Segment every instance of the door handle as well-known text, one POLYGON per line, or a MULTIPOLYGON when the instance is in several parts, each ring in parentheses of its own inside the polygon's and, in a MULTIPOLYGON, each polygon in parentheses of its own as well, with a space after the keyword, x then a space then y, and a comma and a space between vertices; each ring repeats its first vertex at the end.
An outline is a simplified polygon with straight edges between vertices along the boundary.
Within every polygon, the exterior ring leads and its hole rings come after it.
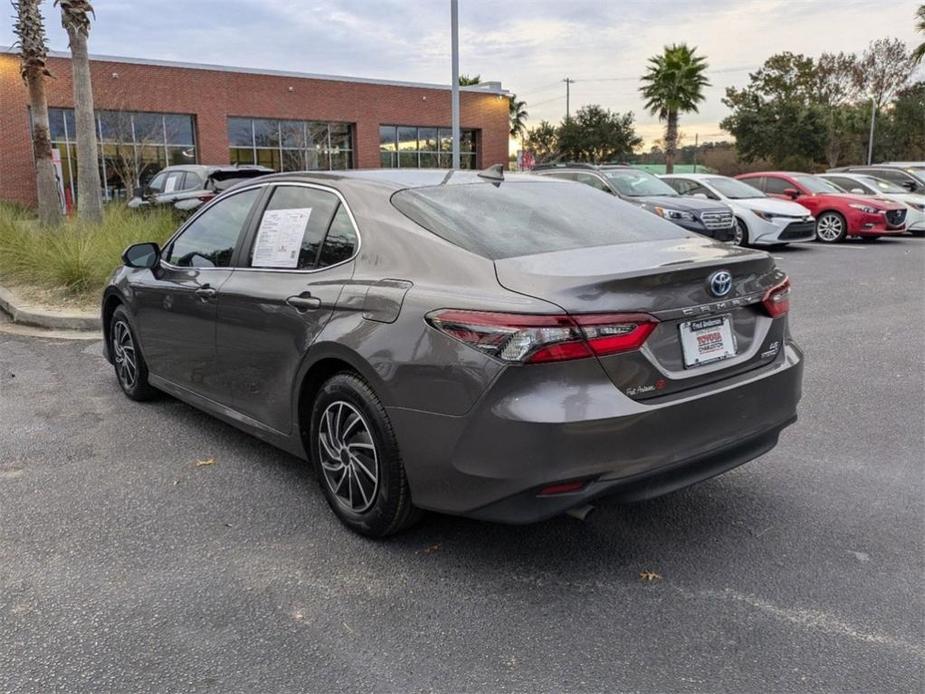
POLYGON ((286 303, 301 313, 306 311, 320 308, 322 304, 321 299, 313 296, 308 292, 303 292, 302 294, 288 297, 286 303))
POLYGON ((208 284, 206 284, 194 291, 196 295, 203 299, 210 299, 215 297, 217 293, 217 290, 213 288, 208 284))

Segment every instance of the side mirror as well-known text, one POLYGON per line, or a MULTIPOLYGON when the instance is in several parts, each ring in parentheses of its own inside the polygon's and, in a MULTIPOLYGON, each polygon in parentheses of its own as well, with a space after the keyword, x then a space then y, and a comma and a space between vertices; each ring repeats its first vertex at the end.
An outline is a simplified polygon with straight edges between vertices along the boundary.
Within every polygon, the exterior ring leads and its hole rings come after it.
POLYGON ((160 249, 157 243, 140 243, 128 247, 122 254, 122 259, 125 266, 133 268, 144 269, 150 269, 156 266, 159 259, 160 249))
POLYGON ((707 195, 703 193, 694 193, 691 197, 705 200, 709 199, 707 195))
POLYGON ((858 187, 855 187, 850 190, 851 193, 855 194, 859 194, 863 195, 867 192, 863 189, 858 187))
POLYGON ((917 187, 915 183, 911 181, 904 181, 901 185, 905 188, 910 192, 916 192, 917 187))
POLYGON ((794 188, 786 188, 783 192, 783 194, 794 200, 799 197, 800 194, 798 190, 794 188))

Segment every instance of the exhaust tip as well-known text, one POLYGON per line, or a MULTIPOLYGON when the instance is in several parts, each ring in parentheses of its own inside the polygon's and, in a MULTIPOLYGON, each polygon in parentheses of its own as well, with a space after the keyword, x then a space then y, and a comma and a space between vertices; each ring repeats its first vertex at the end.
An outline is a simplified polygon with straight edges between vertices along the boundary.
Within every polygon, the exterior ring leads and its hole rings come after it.
POLYGON ((565 514, 580 521, 585 521, 588 517, 595 509, 594 505, 587 504, 567 510, 565 514))

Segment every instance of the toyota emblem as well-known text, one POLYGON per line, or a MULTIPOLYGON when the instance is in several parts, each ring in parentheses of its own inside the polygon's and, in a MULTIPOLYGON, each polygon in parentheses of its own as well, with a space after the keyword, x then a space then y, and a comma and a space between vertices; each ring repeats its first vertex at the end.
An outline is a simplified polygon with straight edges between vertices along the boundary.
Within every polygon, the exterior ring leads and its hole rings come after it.
POLYGON ((714 273, 709 277, 708 282, 709 287, 712 294, 717 297, 722 297, 728 294, 732 288, 732 276, 730 272, 725 270, 721 270, 714 273))

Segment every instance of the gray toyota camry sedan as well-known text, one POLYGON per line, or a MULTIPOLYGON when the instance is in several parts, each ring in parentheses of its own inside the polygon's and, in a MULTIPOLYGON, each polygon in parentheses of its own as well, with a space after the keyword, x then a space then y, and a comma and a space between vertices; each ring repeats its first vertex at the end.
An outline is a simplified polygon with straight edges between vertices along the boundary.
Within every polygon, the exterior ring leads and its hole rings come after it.
POLYGON ((385 170, 271 175, 240 184, 200 209, 162 248, 152 243, 129 247, 103 295, 106 354, 127 397, 143 401, 161 390, 312 463, 331 509, 353 531, 381 537, 408 527, 424 509, 510 523, 533 522, 566 512, 582 515, 596 497, 609 494, 627 502, 658 496, 717 475, 771 450, 783 428, 794 422, 801 393, 802 355, 788 329, 790 281, 766 253, 716 243, 582 184, 533 176, 447 171, 385 170))

